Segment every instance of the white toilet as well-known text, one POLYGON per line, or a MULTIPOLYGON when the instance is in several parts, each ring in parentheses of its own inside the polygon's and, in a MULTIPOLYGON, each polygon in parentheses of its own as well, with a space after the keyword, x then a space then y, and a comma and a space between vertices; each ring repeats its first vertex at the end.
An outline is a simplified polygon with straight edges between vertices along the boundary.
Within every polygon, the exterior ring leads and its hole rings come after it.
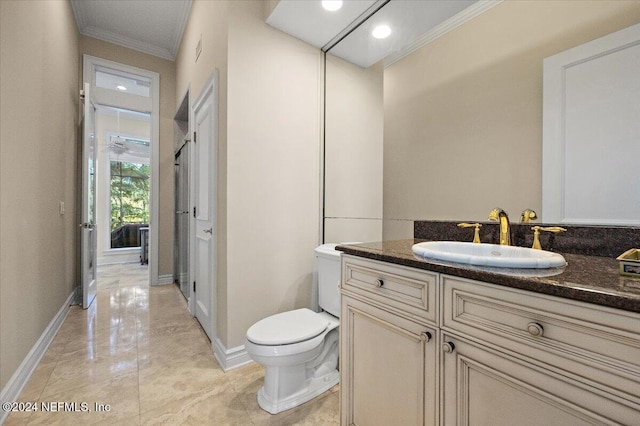
POLYGON ((310 400, 329 389, 339 382, 338 362, 339 352, 339 337, 338 332, 340 309, 340 296, 338 287, 340 279, 340 252, 335 250, 336 244, 325 244, 315 249, 317 276, 318 300, 323 312, 317 313, 305 308, 281 313, 262 319, 248 329, 246 337, 245 348, 252 359, 265 367, 264 385, 258 392, 257 399, 261 408, 273 414, 290 409, 310 400))

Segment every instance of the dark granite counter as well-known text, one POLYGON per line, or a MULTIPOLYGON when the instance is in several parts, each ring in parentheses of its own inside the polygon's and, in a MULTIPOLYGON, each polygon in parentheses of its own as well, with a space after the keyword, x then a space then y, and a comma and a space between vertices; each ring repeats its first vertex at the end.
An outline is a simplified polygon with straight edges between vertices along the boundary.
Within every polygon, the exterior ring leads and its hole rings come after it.
POLYGON ((411 249, 413 244, 424 241, 426 239, 409 239, 359 244, 341 245, 336 248, 347 254, 446 274, 571 299, 640 313, 640 278, 627 277, 619 275, 616 258, 580 254, 562 253, 568 264, 565 268, 557 268, 549 270, 531 270, 482 267, 438 261, 426 261, 414 255, 411 249))

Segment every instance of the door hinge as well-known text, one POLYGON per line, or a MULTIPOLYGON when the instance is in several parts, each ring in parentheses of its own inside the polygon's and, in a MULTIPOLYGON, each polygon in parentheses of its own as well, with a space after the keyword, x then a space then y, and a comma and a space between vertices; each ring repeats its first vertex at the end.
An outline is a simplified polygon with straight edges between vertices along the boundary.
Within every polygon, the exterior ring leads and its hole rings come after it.
POLYGON ((195 143, 197 141, 196 138, 196 132, 193 132, 193 142, 195 143))
POLYGON ((196 215, 196 206, 194 206, 193 209, 193 216, 195 219, 196 215))
POLYGON ((196 292, 196 281, 194 281, 193 284, 193 291, 196 292))

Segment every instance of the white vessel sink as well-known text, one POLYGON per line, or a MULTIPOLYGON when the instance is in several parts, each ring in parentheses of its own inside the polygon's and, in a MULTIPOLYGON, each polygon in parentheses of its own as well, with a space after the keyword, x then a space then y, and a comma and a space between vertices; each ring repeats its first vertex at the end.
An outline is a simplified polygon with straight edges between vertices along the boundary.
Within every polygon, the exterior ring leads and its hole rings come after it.
POLYGON ((566 261, 562 255, 547 251, 521 247, 497 245, 493 244, 446 241, 430 241, 413 245, 412 250, 417 256, 427 259, 433 259, 471 265, 510 268, 543 269, 566 266, 566 261))

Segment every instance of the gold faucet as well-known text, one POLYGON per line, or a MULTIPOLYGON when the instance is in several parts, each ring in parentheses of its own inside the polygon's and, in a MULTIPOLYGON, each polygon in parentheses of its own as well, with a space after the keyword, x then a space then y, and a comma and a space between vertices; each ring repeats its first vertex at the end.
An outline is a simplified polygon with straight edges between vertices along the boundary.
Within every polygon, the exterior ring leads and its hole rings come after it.
POLYGON ((480 227, 483 226, 479 223, 458 223, 457 226, 461 228, 464 228, 475 227, 473 243, 481 243, 480 236, 479 237, 480 227))
POLYGON ((500 229, 500 245, 511 245, 510 222, 507 213, 503 209, 499 208, 494 208, 490 213, 488 219, 491 221, 498 221, 500 229))
POLYGON ((537 219, 537 215, 535 211, 531 209, 526 209, 521 213, 520 222, 523 223, 528 223, 532 220, 533 220, 537 219))
POLYGON ((532 248, 540 250, 542 249, 541 244, 539 239, 540 231, 543 231, 555 233, 566 232, 566 229, 561 227, 545 227, 535 226, 530 229, 534 230, 534 239, 533 243, 532 248))

